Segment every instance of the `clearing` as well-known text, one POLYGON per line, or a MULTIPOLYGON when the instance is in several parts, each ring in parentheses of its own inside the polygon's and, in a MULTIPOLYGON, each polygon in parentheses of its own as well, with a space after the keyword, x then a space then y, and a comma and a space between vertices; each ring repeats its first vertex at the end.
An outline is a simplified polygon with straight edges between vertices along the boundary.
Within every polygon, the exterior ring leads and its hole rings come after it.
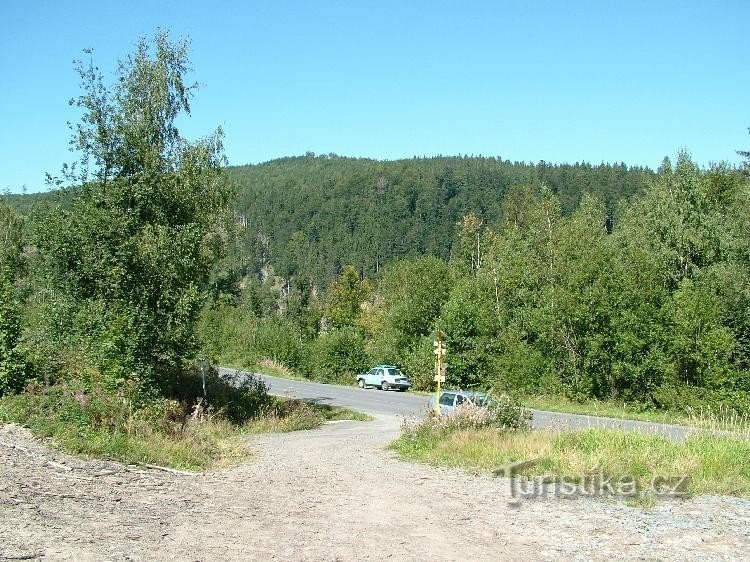
POLYGON ((151 560, 392 560, 613 559, 737 559, 750 551, 750 500, 707 495, 685 500, 661 500, 652 508, 632 507, 621 501, 585 498, 570 500, 548 499, 526 500, 513 505, 508 479, 402 462, 383 448, 399 434, 400 418, 382 415, 372 422, 343 421, 305 432, 248 436, 248 443, 256 455, 239 467, 189 476, 127 466, 110 461, 78 459, 52 449, 31 437, 29 431, 14 425, 0 426, 0 559, 151 560))

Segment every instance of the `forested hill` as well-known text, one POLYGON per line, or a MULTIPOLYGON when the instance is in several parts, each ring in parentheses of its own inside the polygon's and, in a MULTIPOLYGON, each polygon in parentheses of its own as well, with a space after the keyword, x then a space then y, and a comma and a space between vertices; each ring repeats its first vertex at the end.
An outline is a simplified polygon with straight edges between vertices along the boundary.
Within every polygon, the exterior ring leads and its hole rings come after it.
POLYGON ((387 161, 309 154, 303 157, 284 158, 261 164, 228 168, 230 176, 236 183, 238 213, 247 220, 249 238, 247 251, 254 257, 254 270, 270 264, 278 275, 288 278, 300 275, 314 280, 323 287, 347 264, 353 264, 365 275, 376 274, 383 264, 399 257, 430 254, 445 258, 449 257, 458 221, 467 214, 474 213, 488 226, 495 226, 502 218, 504 201, 510 192, 523 202, 524 189, 538 191, 545 185, 559 198, 564 214, 574 210, 584 192, 600 198, 612 212, 619 200, 643 190, 654 174, 649 168, 629 168, 622 164, 593 166, 589 164, 555 165, 543 162, 532 164, 480 157, 437 157, 387 161))
MULTIPOLYGON (((377 275, 382 266, 398 258, 428 254, 448 259, 456 238, 457 223, 472 212, 488 227, 498 227, 507 204, 522 205, 532 192, 539 192, 544 185, 558 197, 564 214, 572 213, 584 193, 592 194, 604 202, 611 213, 615 213, 618 201, 643 191, 653 179, 654 171, 641 167, 628 167, 623 164, 534 164, 481 157, 442 157, 381 161, 332 155, 309 155, 279 159, 256 165, 228 167, 228 173, 237 193, 235 204, 238 216, 246 221, 245 237, 236 257, 248 263, 250 273, 258 274, 267 265, 285 279, 306 278, 319 287, 326 287, 348 263, 367 276, 377 275)), ((69 204, 71 191, 52 191, 47 193, 9 196, 7 201, 23 212, 28 212, 36 201, 69 204)))

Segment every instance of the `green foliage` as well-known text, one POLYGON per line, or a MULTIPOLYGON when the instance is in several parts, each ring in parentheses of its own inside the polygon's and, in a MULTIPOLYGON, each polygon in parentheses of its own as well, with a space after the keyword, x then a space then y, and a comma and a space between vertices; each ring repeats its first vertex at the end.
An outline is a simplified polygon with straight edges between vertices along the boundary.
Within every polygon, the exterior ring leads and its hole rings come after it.
POLYGON ((294 369, 302 365, 304 344, 301 334, 296 326, 286 318, 279 316, 271 316, 259 322, 253 346, 257 357, 271 359, 294 369))
MULTIPOLYGON (((470 213, 451 223, 455 234, 449 263, 435 256, 405 257, 384 265, 369 293, 354 267, 347 267, 324 295, 323 326, 351 327, 345 347, 339 332, 317 336, 314 328, 304 332, 310 349, 335 359, 320 362, 322 377, 332 380, 350 359, 332 350, 336 347, 365 348, 375 362, 396 363, 412 377, 416 388, 432 389, 434 371, 432 340, 437 329, 447 333, 449 386, 497 388, 516 394, 560 394, 575 400, 619 400, 636 408, 723 405, 743 409, 750 386, 750 233, 745 218, 750 211, 750 187, 738 172, 721 164, 702 171, 682 152, 674 164, 667 160, 639 196, 621 202, 617 209, 609 202, 583 192, 572 209, 550 185, 511 186, 502 201, 496 224, 489 224, 484 214, 470 213), (364 340, 354 336, 357 328, 363 330, 364 340)), ((455 169, 436 175, 446 205, 469 184, 455 169)), ((383 202, 396 195, 393 177, 376 181, 376 196, 383 202)), ((286 164, 333 173, 340 162, 316 160, 286 164)), ((297 232, 294 242, 312 251, 311 239, 297 232)), ((303 307, 281 313, 291 319, 300 317, 303 307)), ((481 163, 469 160, 468 171, 481 163)), ((482 185, 470 185, 481 193, 482 185)))
POLYGON ((644 190, 653 173, 645 168, 628 168, 622 164, 593 166, 588 164, 554 165, 543 162, 532 164, 480 157, 444 157, 389 161, 338 157, 334 155, 309 156, 286 158, 257 165, 229 168, 229 174, 238 184, 238 209, 256 237, 248 247, 248 259, 256 273, 270 265, 283 278, 312 280, 317 287, 325 287, 337 276, 343 264, 351 264, 366 277, 375 278, 382 268, 395 260, 428 254, 445 259, 464 252, 470 264, 471 244, 466 244, 461 251, 454 237, 455 227, 464 217, 472 215, 486 226, 494 228, 503 220, 505 195, 521 186, 529 186, 537 192, 544 183, 558 198, 566 215, 576 208, 583 193, 587 191, 598 197, 611 210, 621 198, 631 196, 644 190))
POLYGON ((375 318, 370 328, 373 337, 372 352, 376 359, 388 362, 401 362, 422 338, 431 334, 444 302, 448 299, 453 280, 448 264, 437 258, 428 256, 396 262, 385 271, 378 287, 378 304, 372 314, 375 318))
POLYGON ((19 342, 21 335, 20 314, 14 287, 8 277, 0 273, 0 396, 7 393, 20 390, 23 384, 25 376, 25 363, 19 349, 19 342))
POLYGON ((436 324, 447 334, 446 342, 449 354, 448 384, 463 388, 471 387, 485 383, 489 369, 489 362, 496 347, 495 335, 498 329, 495 304, 491 297, 490 287, 484 286, 485 279, 467 277, 457 282, 451 290, 449 297, 441 309, 440 317, 436 324))
POLYGON ((348 326, 356 326, 361 313, 362 304, 370 297, 372 289, 366 279, 362 280, 354 266, 346 266, 343 270, 338 279, 329 286, 326 296, 325 314, 324 318, 332 327, 337 328, 348 326))
POLYGON ((116 384, 131 379, 141 380, 143 388, 163 389, 198 353, 199 343, 193 331, 211 268, 224 249, 225 239, 221 222, 230 196, 220 170, 223 159, 220 132, 191 144, 180 136, 175 123, 180 115, 189 113, 194 88, 183 81, 189 69, 187 41, 172 43, 162 31, 151 42, 141 38, 134 53, 120 64, 115 85, 107 86, 96 66, 77 63, 84 93, 71 102, 83 111, 81 121, 74 129, 73 144, 82 154, 79 166, 63 168, 67 179, 82 183, 68 206, 41 211, 35 218, 37 244, 44 257, 51 284, 68 300, 70 313, 86 319, 87 330, 78 331, 99 367, 116 384))
POLYGON ((262 359, 269 359, 293 369, 300 368, 303 360, 304 344, 301 333, 295 323, 287 318, 277 315, 259 318, 245 308, 225 305, 219 307, 206 309, 202 313, 198 329, 205 343, 207 356, 216 359, 223 365, 245 368, 254 368, 262 359))
POLYGON ((0 198, 0 396, 7 393, 20 390, 24 382, 26 367, 19 345, 21 337, 21 323, 20 296, 16 284, 24 267, 22 251, 22 218, 0 198))
POLYGON ((308 363, 306 369, 307 375, 311 378, 325 382, 342 382, 350 385, 354 380, 354 375, 366 371, 371 365, 371 359, 365 350, 366 341, 363 335, 356 329, 347 326, 323 333, 308 346, 308 363))

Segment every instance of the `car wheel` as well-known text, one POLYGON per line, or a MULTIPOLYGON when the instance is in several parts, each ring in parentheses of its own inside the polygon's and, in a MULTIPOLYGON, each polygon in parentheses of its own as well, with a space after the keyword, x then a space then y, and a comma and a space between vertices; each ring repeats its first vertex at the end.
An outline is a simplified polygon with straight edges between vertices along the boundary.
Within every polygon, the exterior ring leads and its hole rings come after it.
POLYGON ((381 386, 381 390, 386 391, 390 390, 389 389, 389 383, 386 381, 382 381, 381 386))
POLYGON ((358 386, 363 389, 365 388, 365 384, 364 379, 360 379, 362 378, 358 379, 358 386))

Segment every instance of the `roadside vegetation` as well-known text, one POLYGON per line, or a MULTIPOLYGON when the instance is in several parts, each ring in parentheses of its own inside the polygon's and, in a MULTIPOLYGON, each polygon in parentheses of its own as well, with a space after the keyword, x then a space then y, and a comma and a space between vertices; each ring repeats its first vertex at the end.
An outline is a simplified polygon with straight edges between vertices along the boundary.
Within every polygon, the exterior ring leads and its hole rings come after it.
POLYGON ((58 196, 45 197, 22 212, 0 199, 0 422, 19 422, 64 449, 78 454, 197 470, 230 464, 248 453, 241 437, 248 433, 310 429, 330 420, 367 418, 353 411, 270 396, 261 381, 251 378, 239 383, 218 377, 195 327, 201 311, 210 297, 212 281, 234 235, 231 205, 233 190, 223 170, 225 160, 220 129, 194 142, 181 137, 175 123, 188 115, 197 86, 188 82, 190 68, 188 40, 173 41, 161 30, 150 39, 140 38, 134 51, 119 63, 114 80, 108 80, 95 64, 92 50, 74 64, 83 90, 70 104, 80 110, 80 120, 71 126, 71 145, 79 160, 49 179, 58 196))
POLYGON ((51 439, 52 443, 66 451, 88 457, 102 457, 135 464, 152 464, 188 470, 203 470, 233 465, 250 455, 250 450, 246 443, 248 434, 297 431, 314 429, 329 421, 346 420, 369 421, 371 417, 347 408, 323 405, 288 397, 276 397, 269 395, 261 379, 250 378, 238 385, 221 378, 213 371, 207 377, 207 399, 202 396, 202 381, 197 373, 188 374, 181 382, 181 388, 174 399, 155 399, 139 405, 133 402, 136 396, 122 394, 114 396, 94 387, 82 385, 80 380, 48 387, 38 386, 27 388, 25 393, 0 398, 0 422, 16 422, 30 428, 36 435, 51 439))
POLYGON ((530 431, 527 426, 496 422, 495 416, 478 412, 483 408, 461 405, 454 414, 437 417, 432 414, 405 427, 402 436, 390 446, 404 459, 440 466, 457 467, 551 484, 565 482, 581 487, 589 486, 583 493, 590 493, 592 483, 614 482, 615 491, 640 504, 649 504, 669 486, 686 477, 679 490, 680 494, 721 494, 750 497, 750 433, 726 435, 704 432, 692 434, 680 442, 660 435, 601 428, 593 428, 572 431, 548 430, 530 431))

